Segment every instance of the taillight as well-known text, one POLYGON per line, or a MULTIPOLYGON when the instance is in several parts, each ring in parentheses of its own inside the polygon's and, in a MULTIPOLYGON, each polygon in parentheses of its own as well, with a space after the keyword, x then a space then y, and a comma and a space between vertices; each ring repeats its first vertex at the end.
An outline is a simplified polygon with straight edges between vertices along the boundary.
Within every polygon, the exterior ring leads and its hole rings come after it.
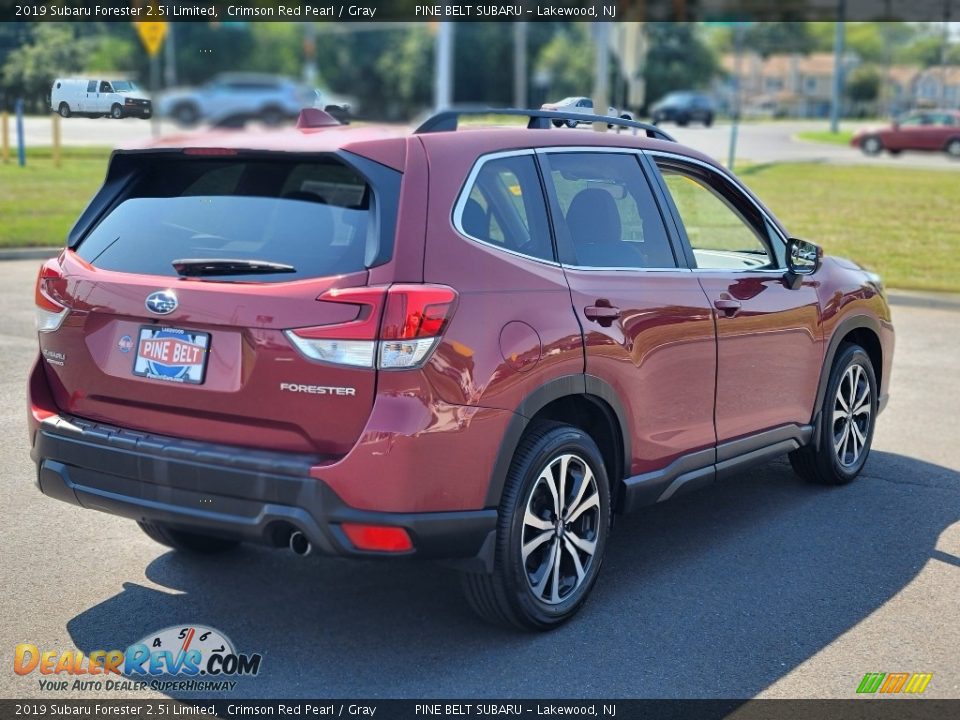
POLYGON ((40 267, 35 288, 35 311, 36 327, 39 332, 52 332, 58 330, 69 313, 69 309, 59 302, 51 286, 52 282, 63 279, 63 273, 56 259, 49 259, 40 267))
POLYGON ((290 330, 285 333, 292 343, 308 358, 334 364, 383 369, 406 369, 419 367, 426 361, 445 330, 454 311, 457 295, 452 288, 436 285, 399 284, 388 287, 369 287, 332 290, 322 294, 318 300, 360 305, 358 317, 348 323, 290 330))
POLYGON ((445 286, 415 285, 393 285, 388 292, 380 334, 379 365, 380 369, 397 369, 417 367, 421 365, 433 349, 449 323, 457 296, 454 290, 445 286))

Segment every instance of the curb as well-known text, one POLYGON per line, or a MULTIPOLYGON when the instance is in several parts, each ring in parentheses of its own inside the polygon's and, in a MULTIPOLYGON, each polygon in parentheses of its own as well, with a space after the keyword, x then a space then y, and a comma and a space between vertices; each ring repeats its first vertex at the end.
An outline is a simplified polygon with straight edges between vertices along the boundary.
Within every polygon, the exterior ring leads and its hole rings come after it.
POLYGON ((62 246, 54 246, 56 247, 36 248, 0 248, 0 261, 11 260, 28 260, 32 259, 43 260, 57 255, 63 248, 62 246))
POLYGON ((944 292, 944 293, 900 291, 893 289, 888 289, 886 294, 890 305, 919 308, 938 309, 960 311, 960 294, 944 292))

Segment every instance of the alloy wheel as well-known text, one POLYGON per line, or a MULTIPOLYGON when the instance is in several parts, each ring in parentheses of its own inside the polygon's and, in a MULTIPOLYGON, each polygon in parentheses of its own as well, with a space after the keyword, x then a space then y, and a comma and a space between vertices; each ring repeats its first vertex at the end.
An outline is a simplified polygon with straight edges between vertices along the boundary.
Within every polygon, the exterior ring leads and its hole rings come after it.
POLYGON ((837 389, 832 417, 834 450, 840 465, 846 468, 855 466, 863 453, 869 436, 872 411, 872 403, 870 383, 866 373, 860 364, 852 364, 846 369, 837 389))
POLYGON ((574 454, 564 454, 556 457, 547 464, 534 483, 526 502, 520 553, 529 588, 538 601, 555 606, 573 597, 588 576, 596 554, 601 518, 600 496, 595 475, 583 458, 574 454))

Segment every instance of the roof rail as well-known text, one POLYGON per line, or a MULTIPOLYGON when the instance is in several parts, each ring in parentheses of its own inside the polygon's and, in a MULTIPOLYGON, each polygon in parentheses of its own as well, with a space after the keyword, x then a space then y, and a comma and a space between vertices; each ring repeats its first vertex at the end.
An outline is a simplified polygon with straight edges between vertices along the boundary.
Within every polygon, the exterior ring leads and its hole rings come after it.
POLYGON ((673 137, 655 125, 617 117, 555 111, 509 108, 466 107, 443 110, 433 115, 421 123, 413 134, 453 131, 457 130, 459 117, 466 116, 501 115, 528 117, 528 129, 550 129, 552 120, 576 120, 580 122, 602 122, 612 125, 644 131, 648 137, 672 142, 676 142, 673 137))

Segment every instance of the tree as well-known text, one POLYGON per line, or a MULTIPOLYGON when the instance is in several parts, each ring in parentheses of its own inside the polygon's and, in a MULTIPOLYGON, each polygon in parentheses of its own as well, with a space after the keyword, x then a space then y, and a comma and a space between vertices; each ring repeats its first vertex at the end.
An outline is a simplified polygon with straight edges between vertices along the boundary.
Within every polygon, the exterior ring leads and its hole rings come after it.
POLYGON ((426 26, 420 25, 407 32, 399 39, 394 52, 382 54, 378 59, 376 69, 383 77, 388 86, 392 88, 391 106, 383 109, 388 116, 409 118, 415 116, 431 106, 434 53, 434 36, 426 26))
POLYGON ((881 81, 880 73, 872 66, 863 65, 852 71, 847 80, 846 87, 846 93, 850 100, 856 103, 867 103, 875 101, 879 96, 881 81))
POLYGON ((698 36, 697 27, 691 23, 647 23, 649 49, 645 71, 647 102, 655 101, 670 91, 683 89, 702 88, 709 84, 717 72, 717 62, 712 52, 698 36))
POLYGON ((808 54, 816 48, 816 39, 811 34, 809 24, 805 22, 758 22, 747 27, 744 33, 744 47, 765 57, 774 54, 793 53, 808 54))
POLYGON ((595 49, 586 25, 577 23, 560 30, 540 50, 535 63, 536 73, 547 78, 548 98, 557 99, 568 96, 590 95, 593 86, 595 49))
POLYGON ((63 23, 37 23, 31 26, 26 42, 8 53, 2 69, 2 82, 6 97, 3 103, 8 106, 17 98, 23 98, 28 110, 36 112, 47 108, 47 101, 53 81, 58 77, 78 72, 82 69, 91 48, 90 42, 76 37, 71 24, 63 23))

